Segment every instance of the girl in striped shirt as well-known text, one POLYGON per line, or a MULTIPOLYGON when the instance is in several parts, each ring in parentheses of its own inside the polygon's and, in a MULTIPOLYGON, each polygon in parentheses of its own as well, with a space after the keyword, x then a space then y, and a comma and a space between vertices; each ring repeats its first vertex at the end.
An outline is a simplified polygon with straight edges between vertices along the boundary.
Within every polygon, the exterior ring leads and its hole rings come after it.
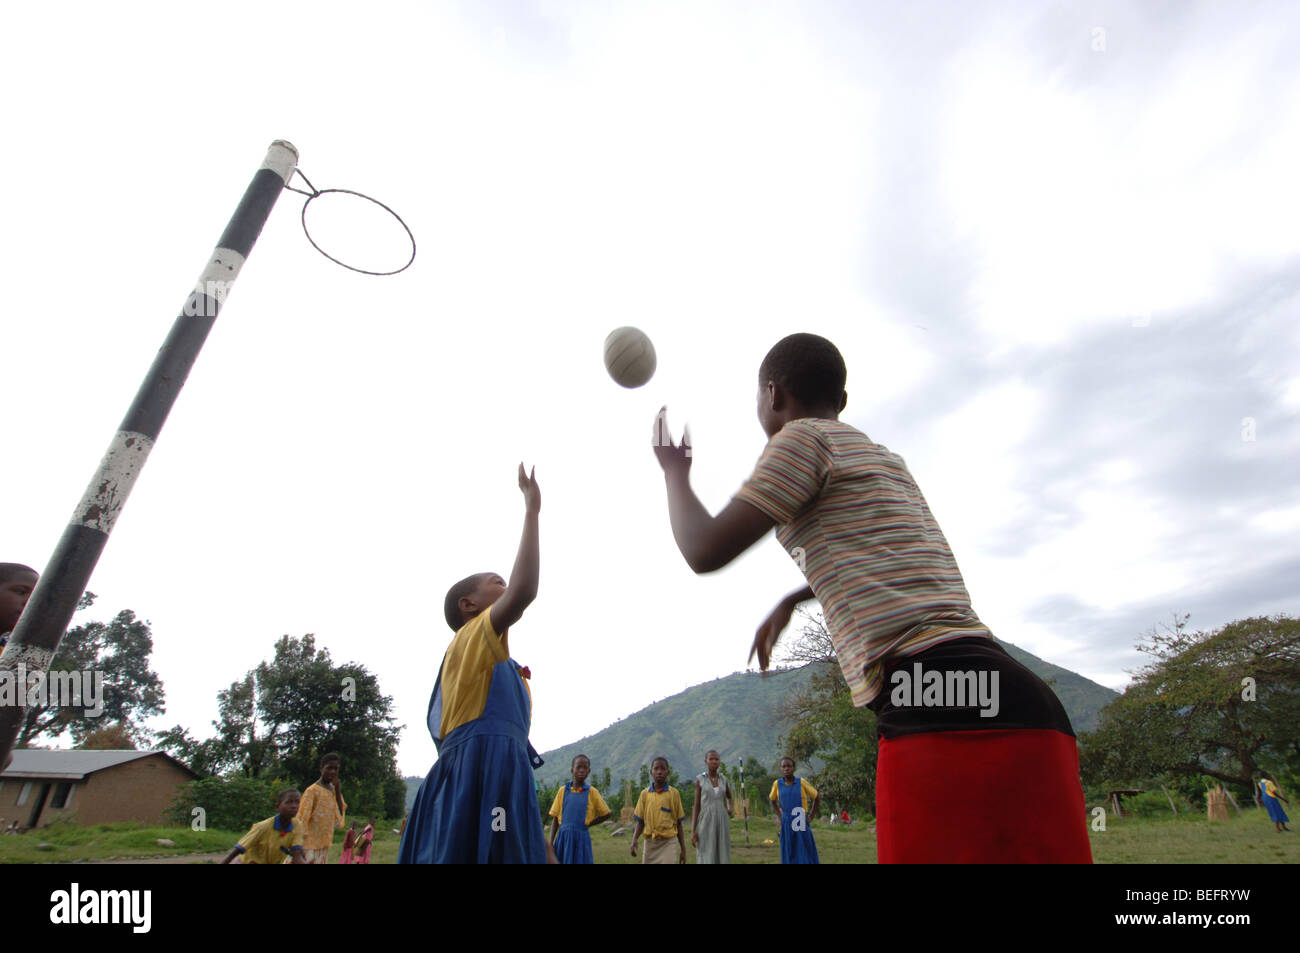
POLYGON ((974 611, 950 547, 903 460, 838 418, 847 403, 845 362, 831 341, 808 333, 783 338, 766 356, 759 370, 758 419, 769 440, 751 477, 718 516, 711 516, 689 486, 692 451, 687 437, 678 446, 668 434, 664 409, 656 420, 654 449, 665 475, 672 532, 680 551, 695 573, 711 572, 728 564, 773 528, 810 583, 779 602, 755 635, 751 652, 766 670, 777 640, 800 602, 818 599, 855 705, 871 707, 878 717, 877 836, 880 862, 1091 862, 1075 738, 1065 711, 1048 686, 999 647, 974 611), (1029 797, 1035 809, 1026 813, 1004 809, 1029 797))

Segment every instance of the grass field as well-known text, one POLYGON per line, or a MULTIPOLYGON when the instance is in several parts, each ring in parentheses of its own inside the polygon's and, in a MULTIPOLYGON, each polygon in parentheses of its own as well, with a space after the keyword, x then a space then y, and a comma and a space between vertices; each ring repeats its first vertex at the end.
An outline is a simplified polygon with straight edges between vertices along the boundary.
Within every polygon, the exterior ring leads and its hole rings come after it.
MULTIPOLYGON (((1203 815, 1183 815, 1177 818, 1107 818, 1107 831, 1090 833, 1095 861, 1107 864, 1194 863, 1228 864, 1237 863, 1300 864, 1300 833, 1278 834, 1261 810, 1248 810, 1243 817, 1211 824, 1203 815)), ((0 836, 0 863, 68 863, 154 857, 208 864, 212 854, 224 854, 243 833, 211 830, 197 833, 187 828, 155 827, 121 824, 84 827, 64 823, 17 836, 0 836), (158 847, 156 839, 172 839, 173 848, 158 847)), ((867 823, 832 827, 819 820, 813 826, 822 863, 876 863, 875 834, 867 823)), ((780 863, 776 823, 769 818, 751 818, 748 847, 741 821, 732 822, 732 862, 739 864, 780 863)), ((631 831, 613 838, 606 828, 596 828, 591 835, 597 864, 633 864, 641 861, 629 855, 631 831)), ((395 863, 399 839, 388 824, 377 829, 372 864, 395 863)), ((337 836, 330 860, 337 862, 342 838, 337 836)), ((688 863, 696 862, 687 836, 688 863)))

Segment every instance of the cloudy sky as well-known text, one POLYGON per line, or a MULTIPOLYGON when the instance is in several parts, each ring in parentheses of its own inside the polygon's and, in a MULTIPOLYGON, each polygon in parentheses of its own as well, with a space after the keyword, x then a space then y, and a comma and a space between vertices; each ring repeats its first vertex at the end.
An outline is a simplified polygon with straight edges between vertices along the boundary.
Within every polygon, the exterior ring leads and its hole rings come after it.
MULTIPOLYGON (((954 549, 978 613, 1001 638, 1117 689, 1142 661, 1133 643, 1176 610, 1204 629, 1246 616, 1300 610, 1300 493, 1294 475, 1300 440, 1300 13, 1283 3, 518 3, 43 5, 5 9, 3 36, 6 311, 0 393, 8 414, 0 559, 43 566, 218 235, 273 138, 293 141, 315 186, 362 190, 400 211, 420 245, 414 267, 391 279, 351 274, 317 255, 300 231, 301 195, 284 194, 229 299, 93 576, 97 618, 128 607, 151 621, 169 709, 157 722, 208 734, 217 692, 268 656, 279 635, 313 633, 338 661, 359 661, 376 673, 405 725, 399 767, 423 775, 434 758, 422 718, 448 634, 440 609, 447 585, 474 570, 510 571, 523 510, 514 467, 534 464, 543 493, 541 596, 512 634, 514 655, 533 670, 537 749, 569 743, 684 687, 741 669, 756 625, 801 577, 770 538, 719 575, 695 578, 674 549, 649 434, 658 406, 692 427, 696 492, 716 512, 739 486, 764 446, 753 408, 757 363, 779 337, 806 329, 834 339, 849 364, 847 420, 905 457, 954 549), (600 363, 604 335, 622 324, 644 328, 660 355, 656 377, 636 392, 614 386, 600 363)), ((404 261, 401 229, 352 200, 326 195, 309 212, 318 241, 374 270, 404 261)))

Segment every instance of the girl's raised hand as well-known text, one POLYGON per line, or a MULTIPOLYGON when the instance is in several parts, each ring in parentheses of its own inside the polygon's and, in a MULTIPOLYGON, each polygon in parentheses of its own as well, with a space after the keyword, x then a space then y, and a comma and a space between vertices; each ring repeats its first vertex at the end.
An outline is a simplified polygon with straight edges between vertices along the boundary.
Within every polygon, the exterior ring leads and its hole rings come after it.
POLYGON ((767 671, 773 651, 783 630, 789 625, 795 608, 788 601, 782 600, 757 629, 747 664, 757 655, 761 671, 767 671))
POLYGON ((531 512, 536 513, 540 511, 541 501, 540 489, 535 478, 535 466, 527 475, 521 462, 518 469, 518 480, 520 489, 524 496, 527 510, 531 512))
POLYGON ((652 445, 655 455, 666 474, 677 472, 685 473, 689 472, 692 452, 688 426, 684 428, 681 445, 675 444, 668 427, 666 416, 666 405, 656 414, 652 439, 652 445))

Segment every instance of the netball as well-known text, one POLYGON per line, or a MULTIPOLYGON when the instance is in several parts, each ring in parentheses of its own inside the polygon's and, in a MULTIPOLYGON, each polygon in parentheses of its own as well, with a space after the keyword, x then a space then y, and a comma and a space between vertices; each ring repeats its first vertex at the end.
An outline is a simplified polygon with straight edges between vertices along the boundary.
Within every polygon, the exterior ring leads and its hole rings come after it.
POLYGON ((635 327, 621 327, 610 333, 604 342, 604 359, 607 370, 615 382, 626 388, 637 388, 648 382, 654 374, 657 365, 654 347, 646 334, 635 327))

